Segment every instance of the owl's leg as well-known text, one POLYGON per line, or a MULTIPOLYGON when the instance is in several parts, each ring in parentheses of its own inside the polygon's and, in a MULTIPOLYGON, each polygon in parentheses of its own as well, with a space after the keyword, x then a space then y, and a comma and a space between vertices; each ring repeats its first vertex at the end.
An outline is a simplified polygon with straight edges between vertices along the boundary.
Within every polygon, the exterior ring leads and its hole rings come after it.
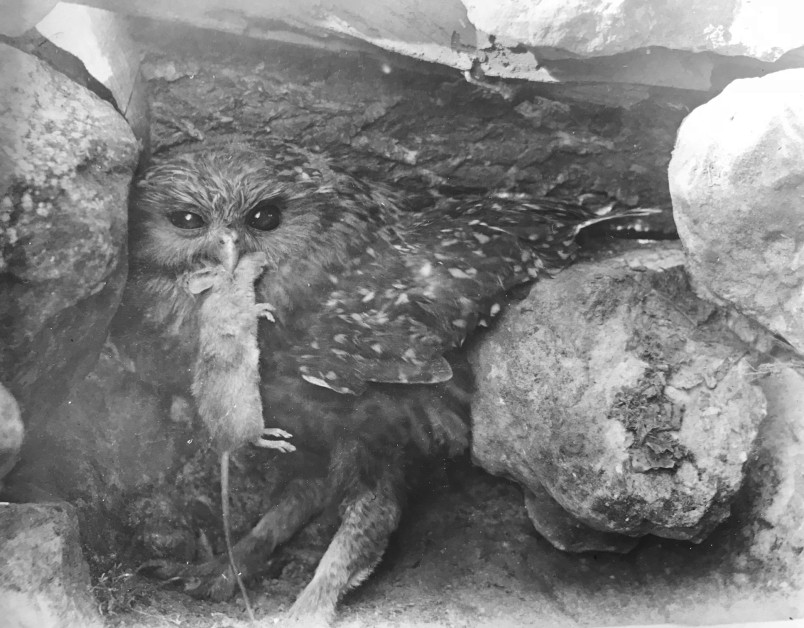
MULTIPOLYGON (((290 483, 277 504, 265 514, 254 528, 233 547, 233 558, 244 580, 263 569, 268 558, 276 547, 290 539, 303 525, 329 505, 332 493, 328 479, 318 478, 310 480, 295 480, 290 483)), ((145 563, 139 569, 158 578, 176 580, 185 584, 185 591, 194 597, 209 598, 219 602, 228 599, 235 593, 236 581, 230 568, 228 558, 224 555, 201 564, 189 565, 158 560, 145 563)))
MULTIPOLYGON (((311 480, 295 480, 288 487, 279 502, 268 511, 248 534, 235 544, 233 551, 234 561, 240 571, 242 579, 246 579, 263 569, 268 558, 278 546, 286 542, 311 519, 325 509, 329 503, 330 493, 328 483, 324 478, 311 480)), ((230 598, 234 594, 236 583, 226 558, 220 556, 216 562, 219 566, 219 570, 212 579, 208 579, 201 594, 216 601, 222 601, 230 598)))
POLYGON ((290 610, 288 620, 302 626, 328 626, 334 617, 337 602, 348 589, 358 586, 371 573, 382 557, 390 535, 397 527, 401 515, 400 491, 401 475, 394 469, 385 472, 372 489, 366 488, 347 498, 342 505, 342 519, 340 527, 318 565, 313 578, 300 595, 290 610))

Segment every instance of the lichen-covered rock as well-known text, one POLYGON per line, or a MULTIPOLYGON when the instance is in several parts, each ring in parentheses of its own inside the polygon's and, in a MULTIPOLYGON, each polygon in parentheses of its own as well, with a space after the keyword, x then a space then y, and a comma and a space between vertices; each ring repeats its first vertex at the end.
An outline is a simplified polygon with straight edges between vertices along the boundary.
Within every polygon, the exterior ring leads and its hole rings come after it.
POLYGON ((669 169, 669 180, 677 228, 686 252, 688 269, 701 296, 731 303, 743 313, 781 335, 800 352, 804 352, 804 173, 804 70, 788 70, 761 78, 736 81, 715 98, 692 112, 681 125, 669 169))
MULTIPOLYGON (((797 0, 774 0, 773 7, 746 0, 712 0, 704 6, 697 0, 665 0, 659 2, 580 0, 443 0, 427 3, 416 0, 373 0, 370 10, 363 0, 331 0, 325 3, 309 3, 292 0, 244 0, 221 11, 210 11, 207 5, 191 0, 173 0, 169 7, 150 2, 137 6, 142 15, 227 32, 243 32, 246 27, 250 38, 280 39, 331 50, 364 51, 368 60, 382 49, 417 59, 458 69, 472 82, 506 98, 512 96, 512 86, 486 80, 491 77, 546 83, 631 83, 704 90, 716 87, 723 72, 736 76, 762 75, 773 61, 804 44, 799 23, 804 12, 797 0)), ((115 11, 130 11, 128 0, 105 0, 104 8, 115 11)), ((612 98, 622 93, 622 84, 610 90, 612 98)))
POLYGON ((11 470, 18 460, 18 455, 23 443, 24 430, 19 407, 12 394, 0 383, 0 488, 2 484, 2 479, 11 470))
POLYGON ((7 492, 11 500, 65 500, 78 505, 85 544, 97 555, 119 550, 118 540, 125 531, 123 520, 132 497, 163 481, 172 482, 185 457, 204 442, 201 438, 196 442, 191 408, 183 417, 171 412, 169 400, 141 381, 116 354, 112 345, 107 345, 94 369, 81 381, 74 384, 63 402, 52 410, 52 420, 40 423, 28 436, 22 450, 21 460, 9 478, 7 492))
POLYGON ((799 362, 797 368, 778 363, 762 365, 764 373, 757 379, 767 399, 768 418, 761 426, 757 442, 756 460, 750 467, 746 481, 745 499, 736 508, 739 519, 745 523, 741 531, 746 542, 735 559, 743 571, 757 573, 761 569, 766 579, 775 581, 783 590, 801 591, 804 584, 804 562, 800 559, 804 548, 804 474, 804 373, 799 362))
POLYGON ((473 458, 488 471, 512 477, 538 493, 541 486, 570 514, 596 530, 639 536, 649 533, 669 538, 699 540, 729 515, 731 501, 742 483, 744 463, 748 460, 765 405, 761 390, 753 385, 747 349, 728 328, 727 321, 714 306, 697 298, 690 290, 677 244, 646 250, 635 249, 597 261, 576 264, 554 280, 536 283, 529 297, 511 310, 473 352, 479 390, 473 403, 473 458))
POLYGON ((114 507, 116 495, 132 491, 161 479, 179 462, 181 449, 193 435, 190 416, 188 421, 175 422, 170 419, 169 407, 153 388, 143 383, 107 350, 103 351, 96 366, 84 379, 73 386, 67 397, 53 412, 55 420, 39 425, 23 449, 23 459, 13 477, 17 483, 23 482, 47 492, 51 497, 114 507), (47 457, 35 455, 38 450, 48 451, 47 457))
POLYGON ((639 539, 630 537, 616 533, 597 530, 583 523, 564 509, 550 495, 542 485, 533 484, 524 489, 524 499, 528 516, 535 529, 555 547, 562 550, 571 552, 602 551, 621 553, 628 553, 639 543, 639 539))
POLYGON ((703 5, 695 0, 668 0, 653 3, 631 2, 602 2, 594 0, 463 0, 472 24, 481 31, 492 34, 505 43, 554 48, 582 56, 605 55, 648 46, 657 46, 687 50, 707 50, 729 55, 745 55, 775 61, 781 54, 804 44, 804 37, 798 27, 803 12, 797 0, 776 0, 771 8, 767 4, 726 0, 713 0, 703 5))
POLYGON ((0 263, 0 378, 18 400, 27 427, 50 419, 51 410, 66 394, 70 380, 84 375, 93 365, 125 282, 126 265, 124 260, 128 186, 137 161, 138 147, 126 122, 111 106, 31 56, 0 43, 0 263))
POLYGON ((103 622, 97 610, 90 588, 89 570, 81 552, 77 518, 73 507, 65 503, 42 504, 0 504, 0 595, 3 625, 18 628, 101 628, 103 622))

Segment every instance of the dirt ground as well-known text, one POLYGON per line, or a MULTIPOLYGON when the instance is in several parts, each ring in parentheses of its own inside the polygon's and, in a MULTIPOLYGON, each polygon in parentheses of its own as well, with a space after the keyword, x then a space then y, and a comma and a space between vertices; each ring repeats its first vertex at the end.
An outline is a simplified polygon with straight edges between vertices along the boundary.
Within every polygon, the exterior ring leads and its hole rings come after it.
MULTIPOLYGON (((699 624, 789 619, 801 616, 804 597, 792 590, 781 572, 737 560, 744 542, 739 520, 726 523, 701 545, 646 537, 629 555, 597 554, 572 555, 554 549, 534 532, 524 508, 520 489, 508 481, 488 475, 465 459, 450 463, 431 485, 414 497, 381 565, 367 583, 344 598, 336 624, 341 628, 367 626, 511 627, 518 626, 597 626, 666 623, 699 624)), ((241 598, 224 604, 198 601, 167 586, 120 571, 114 581, 97 584, 99 598, 117 605, 107 617, 114 627, 196 626, 202 628, 249 625, 241 598)), ((282 625, 282 615, 312 574, 318 554, 300 552, 277 574, 268 576, 250 586, 256 616, 261 625, 282 625)))
MULTIPOLYGON (((569 555, 553 548, 533 531, 525 510, 520 489, 507 480, 490 476, 463 459, 447 463, 412 500, 379 568, 365 584, 344 599, 335 626, 446 626, 450 627, 559 626, 593 626, 674 622, 695 624, 793 618, 802 616, 804 598, 782 569, 753 561, 747 551, 747 525, 739 513, 749 513, 751 494, 746 494, 734 517, 700 545, 646 537, 630 555, 569 555)), ((395 138, 402 138, 405 103, 382 94, 383 104, 363 109, 362 127, 356 128, 350 107, 333 104, 333 98, 358 98, 371 90, 371 82, 355 86, 353 95, 331 70, 309 85, 292 83, 287 74, 299 66, 278 64, 277 59, 227 58, 211 49, 207 57, 165 47, 154 52, 154 39, 143 38, 151 53, 146 59, 153 95, 153 149, 230 133, 276 132, 308 146, 342 144, 365 158, 367 168, 384 167, 394 180, 439 178, 445 159, 437 154, 428 168, 413 169, 395 138), (397 126, 377 133, 380 109, 398 112, 397 126)), ((235 627, 248 624, 242 600, 219 604, 196 600, 163 584, 133 574, 133 564, 121 564, 96 579, 95 591, 112 627, 154 626, 235 627)), ((271 567, 263 578, 249 585, 258 620, 265 626, 282 624, 281 616, 312 574, 318 555, 314 550, 302 548, 271 567)), ((455 117, 454 129, 466 124, 469 143, 495 136, 504 152, 506 122, 479 100, 466 118, 455 117), (496 121, 487 133, 471 137, 471 115, 496 121)), ((447 101, 466 93, 436 72, 418 90, 439 92, 447 101)), ((671 149, 672 132, 684 111, 671 107, 678 120, 663 119, 650 132, 669 136, 655 145, 671 149)), ((589 123, 601 137, 613 134, 617 119, 604 116, 589 123)), ((640 188, 634 181, 611 181, 610 190, 640 188)), ((503 155, 489 153, 488 163, 510 166, 503 155)), ((475 176, 470 168, 455 175, 464 181, 475 176)), ((630 142, 621 132, 609 145, 630 142)), ((555 179, 572 183, 574 170, 566 166, 569 176, 555 179)), ((543 192, 534 180, 521 185, 543 192)), ((417 96, 419 109, 428 105, 417 96)))

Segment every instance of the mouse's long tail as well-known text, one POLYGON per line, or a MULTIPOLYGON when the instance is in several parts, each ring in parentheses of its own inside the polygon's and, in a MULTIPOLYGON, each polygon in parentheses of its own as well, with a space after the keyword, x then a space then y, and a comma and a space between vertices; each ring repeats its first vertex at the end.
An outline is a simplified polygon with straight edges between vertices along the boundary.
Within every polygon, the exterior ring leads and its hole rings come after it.
POLYGON ((250 622, 255 623, 255 617, 254 612, 249 600, 248 594, 239 570, 235 562, 230 530, 229 475, 229 451, 224 451, 221 455, 220 459, 221 493, 221 505, 224 536, 229 565, 234 575, 244 601, 246 609, 250 622))

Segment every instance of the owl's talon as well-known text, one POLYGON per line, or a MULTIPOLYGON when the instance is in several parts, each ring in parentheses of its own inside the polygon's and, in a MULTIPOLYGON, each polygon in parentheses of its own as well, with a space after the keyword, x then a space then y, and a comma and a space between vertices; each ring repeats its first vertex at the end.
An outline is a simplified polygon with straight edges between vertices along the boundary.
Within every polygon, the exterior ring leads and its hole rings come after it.
POLYGON ((289 627, 308 628, 330 628, 332 624, 327 616, 319 614, 317 615, 309 615, 299 614, 292 610, 284 617, 284 625, 289 627))
POLYGON ((207 598, 217 601, 223 601, 231 598, 235 591, 236 581, 227 562, 215 559, 199 564, 189 564, 164 560, 147 561, 137 568, 137 572, 162 580, 167 584, 180 584, 184 592, 196 598, 207 598))
POLYGON ((330 628, 334 609, 328 609, 321 607, 320 602, 311 596, 308 596, 303 592, 288 611, 284 618, 284 624, 288 626, 297 626, 301 628, 330 628))
POLYGON ((183 581, 195 577, 206 575, 213 571, 215 561, 199 564, 192 564, 164 559, 154 559, 141 564, 137 567, 136 572, 137 573, 167 581, 183 581))
POLYGON ((201 580, 191 588, 185 586, 185 590, 191 597, 209 599, 218 602, 222 602, 231 599, 235 593, 236 584, 236 580, 230 568, 228 566, 225 571, 214 577, 208 577, 201 580))

